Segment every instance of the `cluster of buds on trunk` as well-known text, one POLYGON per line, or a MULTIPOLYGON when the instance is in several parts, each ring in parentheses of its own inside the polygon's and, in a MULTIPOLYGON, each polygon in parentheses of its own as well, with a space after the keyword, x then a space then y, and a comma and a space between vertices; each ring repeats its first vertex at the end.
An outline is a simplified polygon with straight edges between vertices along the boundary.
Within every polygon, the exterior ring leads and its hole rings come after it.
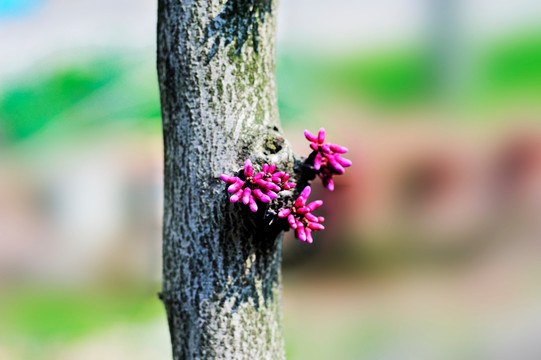
POLYGON ((345 172, 345 168, 351 166, 352 162, 349 160, 341 157, 341 154, 347 153, 348 149, 342 146, 330 143, 325 143, 325 132, 324 128, 320 128, 317 137, 307 130, 304 131, 305 138, 310 141, 310 147, 313 151, 312 155, 308 158, 313 158, 313 167, 322 181, 324 186, 330 191, 334 191, 334 184, 333 177, 336 175, 340 175, 345 172))
POLYGON ((228 191, 233 194, 230 198, 230 202, 234 203, 241 200, 243 204, 248 205, 252 212, 258 212, 257 200, 263 203, 268 203, 273 199, 278 198, 278 192, 284 190, 288 190, 294 187, 295 183, 287 182, 290 175, 283 172, 279 172, 273 173, 276 169, 276 165, 272 164, 271 165, 265 164, 262 168, 263 171, 259 172, 254 175, 254 169, 251 160, 247 159, 244 165, 243 177, 231 176, 223 174, 219 177, 224 181, 229 184, 228 191))
POLYGON ((307 241, 309 243, 313 243, 312 231, 323 230, 324 226, 320 223, 324 222, 324 218, 320 216, 319 217, 312 214, 312 212, 323 204, 323 200, 316 200, 306 205, 307 199, 311 191, 311 186, 306 186, 294 203, 293 207, 287 209, 283 209, 279 211, 277 216, 280 218, 287 218, 290 228, 295 229, 295 237, 303 241, 307 241))
MULTIPOLYGON (((241 202, 249 207, 252 212, 257 212, 259 208, 258 203, 267 204, 278 197, 279 192, 295 188, 295 183, 289 181, 290 175, 282 171, 276 171, 276 164, 264 164, 259 172, 255 173, 251 160, 247 159, 244 164, 244 168, 236 177, 223 174, 219 177, 228 184, 228 191, 232 194, 230 198, 231 203, 241 202)), ((310 146, 313 151, 305 162, 308 165, 312 166, 317 175, 321 178, 324 186, 330 191, 334 190, 333 176, 345 173, 345 168, 352 165, 351 161, 341 157, 341 154, 348 153, 348 148, 330 143, 325 143, 325 131, 322 127, 316 136, 305 130, 304 135, 310 142, 310 146)), ((306 186, 295 201, 292 207, 280 209, 277 214, 270 212, 274 216, 283 219, 285 227, 287 223, 291 229, 295 230, 295 237, 305 242, 313 243, 312 231, 324 230, 323 217, 311 213, 323 204, 323 200, 318 200, 305 204, 311 191, 311 186, 306 186)))

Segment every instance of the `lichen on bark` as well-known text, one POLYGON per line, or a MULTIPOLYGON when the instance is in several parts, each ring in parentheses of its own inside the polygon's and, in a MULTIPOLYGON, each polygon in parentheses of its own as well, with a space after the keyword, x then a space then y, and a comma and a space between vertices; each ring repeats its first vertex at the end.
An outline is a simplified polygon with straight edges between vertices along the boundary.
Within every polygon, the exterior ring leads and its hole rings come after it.
POLYGON ((206 27, 204 40, 207 41, 213 38, 213 43, 207 57, 210 60, 216 53, 221 45, 226 46, 234 42, 235 55, 239 55, 244 45, 251 35, 254 51, 258 53, 259 47, 259 25, 265 22, 267 16, 272 16, 272 0, 228 0, 223 7, 222 11, 211 20, 206 27))
POLYGON ((261 212, 254 214, 244 210, 236 204, 229 203, 220 174, 238 172, 246 158, 250 158, 257 164, 272 162, 288 173, 293 170, 294 159, 290 147, 281 134, 276 103, 274 42, 275 20, 272 16, 258 23, 259 43, 258 52, 251 46, 243 46, 237 55, 232 46, 220 46, 212 58, 207 60, 213 44, 204 41, 206 28, 227 4, 222 0, 159 0, 158 19, 158 51, 157 58, 162 109, 165 159, 164 164, 163 299, 167 311, 174 359, 281 359, 285 357, 281 323, 281 286, 280 281, 281 229, 266 226, 261 212))

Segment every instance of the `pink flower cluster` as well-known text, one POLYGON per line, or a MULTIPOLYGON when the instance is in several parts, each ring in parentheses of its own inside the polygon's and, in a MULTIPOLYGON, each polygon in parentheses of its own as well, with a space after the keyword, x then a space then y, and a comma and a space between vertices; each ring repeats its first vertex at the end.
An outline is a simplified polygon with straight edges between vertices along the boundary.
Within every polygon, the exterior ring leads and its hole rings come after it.
MULTIPOLYGON (((259 203, 270 203, 272 199, 277 199, 280 191, 293 189, 296 185, 289 181, 290 175, 282 171, 277 171, 275 164, 264 164, 259 172, 255 172, 251 161, 248 158, 245 162, 243 172, 236 177, 223 174, 219 177, 228 184, 228 191, 232 194, 229 200, 233 203, 240 201, 249 207, 252 212, 257 212, 259 203)), ((305 129, 304 136, 310 141, 310 146, 313 151, 307 161, 309 165, 313 165, 313 169, 322 180, 324 186, 331 191, 335 189, 333 179, 335 175, 344 174, 345 168, 352 165, 351 161, 340 156, 348 152, 348 148, 330 143, 325 143, 325 131, 322 127, 316 136, 305 129)), ((315 216, 312 212, 324 204, 322 200, 313 201, 307 204, 307 200, 311 190, 311 186, 306 186, 295 201, 292 207, 279 210, 276 217, 286 220, 286 218, 290 228, 295 230, 295 237, 305 242, 313 243, 312 231, 324 230, 323 222, 324 218, 320 216, 315 216)), ((275 213, 267 211, 266 215, 275 213)))
POLYGON ((256 199, 263 203, 268 203, 273 199, 279 197, 277 193, 283 190, 291 190, 296 184, 288 182, 290 175, 281 171, 275 172, 277 166, 273 164, 269 165, 267 164, 263 165, 262 170, 254 175, 254 169, 250 159, 246 159, 244 166, 244 179, 234 176, 230 176, 223 174, 219 177, 225 182, 231 184, 227 190, 233 194, 230 198, 231 203, 237 202, 241 200, 243 204, 248 205, 252 212, 257 212, 258 208, 256 199))
POLYGON ((317 200, 306 205, 306 201, 311 191, 311 186, 306 186, 296 200, 292 208, 287 209, 283 209, 278 212, 278 217, 283 218, 287 217, 287 220, 291 228, 295 230, 295 234, 296 238, 309 243, 313 243, 312 231, 323 230, 324 226, 320 223, 324 222, 324 218, 313 215, 312 212, 323 204, 322 200, 317 200))
POLYGON ((323 184, 328 190, 333 191, 334 189, 334 184, 333 179, 334 175, 339 175, 345 173, 345 167, 350 167, 353 163, 349 160, 341 157, 341 154, 348 153, 348 148, 330 143, 325 143, 325 132, 324 128, 321 128, 318 133, 317 137, 307 130, 304 131, 305 138, 310 141, 310 147, 316 152, 313 164, 314 169, 322 180, 323 184))

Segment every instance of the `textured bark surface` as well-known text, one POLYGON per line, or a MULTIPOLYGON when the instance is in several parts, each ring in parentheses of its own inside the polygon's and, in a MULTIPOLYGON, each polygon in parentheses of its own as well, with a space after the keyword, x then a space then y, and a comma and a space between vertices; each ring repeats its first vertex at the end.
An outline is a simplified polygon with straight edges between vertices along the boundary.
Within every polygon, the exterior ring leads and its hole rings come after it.
MULTIPOLYGON (((281 359, 285 357, 281 325, 281 287, 280 283, 281 229, 266 225, 263 208, 254 215, 245 206, 229 203, 225 183, 219 179, 220 173, 233 174, 240 170, 245 159, 249 157, 256 164, 272 162, 291 173, 294 160, 292 152, 280 133, 275 91, 274 18, 269 12, 258 20, 259 43, 255 50, 251 33, 240 50, 233 44, 240 35, 235 29, 248 29, 254 26, 234 27, 210 25, 225 8, 226 0, 159 0, 158 31, 158 68, 162 108, 165 156, 165 189, 163 248, 163 287, 162 298, 166 307, 175 359, 281 359), (234 29, 216 35, 220 28, 234 29)), ((239 13, 231 16, 240 24, 247 20, 239 13)))

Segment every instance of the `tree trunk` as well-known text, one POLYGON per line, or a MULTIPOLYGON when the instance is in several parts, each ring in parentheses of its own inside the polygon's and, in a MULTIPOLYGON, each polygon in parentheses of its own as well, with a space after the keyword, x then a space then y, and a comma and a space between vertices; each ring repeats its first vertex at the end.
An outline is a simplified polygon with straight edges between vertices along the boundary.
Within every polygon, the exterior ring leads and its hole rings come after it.
POLYGON ((163 125, 165 156, 164 176, 163 283, 162 299, 167 311, 174 359, 283 359, 285 355, 281 324, 281 290, 280 271, 282 230, 268 226, 264 218, 264 208, 254 214, 241 204, 229 202, 225 183, 219 179, 221 173, 232 175, 241 169, 245 159, 250 158, 256 165, 271 162, 291 173, 294 157, 280 133, 275 90, 275 56, 274 52, 275 20, 272 14, 275 4, 269 0, 159 0, 158 21, 158 67, 163 125))

